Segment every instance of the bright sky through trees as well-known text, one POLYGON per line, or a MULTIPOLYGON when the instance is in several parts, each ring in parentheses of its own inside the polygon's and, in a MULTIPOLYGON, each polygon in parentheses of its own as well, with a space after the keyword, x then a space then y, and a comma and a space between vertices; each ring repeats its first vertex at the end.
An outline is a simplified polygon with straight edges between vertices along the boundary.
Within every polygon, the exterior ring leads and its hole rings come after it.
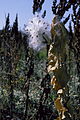
MULTIPOLYGON (((31 19, 33 15, 32 10, 33 0, 1 0, 0 3, 0 29, 3 28, 4 24, 5 26, 5 19, 8 13, 10 13, 10 20, 11 26, 14 21, 16 16, 16 13, 18 13, 19 23, 19 28, 22 29, 23 29, 25 23, 26 24, 27 23, 29 19, 31 19)), ((43 9, 41 13, 43 13, 44 10, 47 10, 46 20, 47 19, 50 23, 52 20, 53 15, 51 9, 52 4, 52 0, 46 0, 43 6, 43 9)))

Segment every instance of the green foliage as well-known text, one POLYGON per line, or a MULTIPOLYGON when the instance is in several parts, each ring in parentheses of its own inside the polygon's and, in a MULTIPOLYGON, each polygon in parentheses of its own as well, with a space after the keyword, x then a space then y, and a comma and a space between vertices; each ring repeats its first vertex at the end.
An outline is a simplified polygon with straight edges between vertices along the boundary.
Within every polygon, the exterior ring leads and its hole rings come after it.
POLYGON ((39 60, 45 60, 47 57, 47 50, 45 48, 41 50, 36 54, 38 55, 36 55, 39 60))
MULTIPOLYGON (((65 78, 67 72, 70 76, 70 81, 65 82, 65 80, 64 79, 64 83, 68 85, 68 89, 66 87, 62 99, 63 99, 63 103, 60 101, 56 104, 58 100, 60 100, 59 96, 57 96, 57 92, 58 92, 58 95, 62 93, 62 89, 58 91, 57 91, 53 91, 50 82, 50 75, 48 74, 47 67, 47 62, 48 64, 47 58, 48 48, 46 51, 46 48, 40 51, 36 52, 29 48, 28 44, 27 37, 24 33, 18 30, 18 18, 17 14, 16 17, 12 27, 10 26, 9 13, 6 19, 6 21, 4 29, 0 30, 0 120, 14 119, 27 120, 49 120, 56 119, 58 115, 54 105, 55 103, 57 108, 62 107, 63 109, 63 106, 59 106, 63 104, 66 109, 66 105, 68 110, 72 116, 72 120, 79 119, 80 115, 79 109, 80 95, 79 96, 80 88, 80 80, 79 74, 80 69, 79 58, 80 54, 79 45, 79 13, 80 9, 76 8, 79 4, 79 0, 75 1, 71 1, 62 0, 57 6, 57 2, 58 1, 54 0, 53 7, 53 13, 61 16, 62 18, 65 13, 67 9, 68 11, 70 7, 73 6, 73 13, 72 20, 74 24, 74 29, 72 32, 72 28, 70 23, 70 28, 69 35, 66 30, 65 28, 64 30, 63 24, 62 22, 60 27, 58 28, 54 27, 55 29, 54 33, 53 31, 53 36, 56 32, 56 31, 60 29, 59 33, 60 32, 62 32, 61 37, 56 37, 56 47, 53 47, 52 51, 52 55, 54 51, 55 48, 55 54, 49 59, 54 58, 55 55, 61 58, 58 60, 61 60, 65 61, 65 65, 67 69, 66 73, 65 70, 60 72, 58 78, 63 78, 62 75, 65 78), (63 60, 63 54, 65 55, 65 59, 63 60), (65 45, 66 47, 66 55, 65 52, 65 45), (65 44, 67 41, 67 47, 65 44), (58 97, 57 101, 55 101, 57 97, 58 97), (59 8, 58 6, 62 6, 59 8), (74 11, 78 11, 77 13, 74 11), (55 102, 52 101, 54 100, 55 102)), ((33 5, 34 13, 37 11, 39 13, 42 8, 42 6, 44 2, 44 0, 40 1, 39 2, 35 0, 33 5)), ((56 86, 56 90, 61 87, 55 81, 54 83, 55 78, 52 82, 53 84, 55 83, 57 87, 56 86)), ((65 23, 70 19, 70 15, 65 19, 64 23, 65 23)), ((51 61, 51 66, 54 62, 55 65, 55 61, 51 61)), ((60 85, 61 83, 61 79, 59 81, 60 85)), ((56 72, 54 75, 58 74, 56 72)), ((52 78, 53 74, 51 74, 52 78)), ((44 13, 46 13, 45 10, 44 13)))

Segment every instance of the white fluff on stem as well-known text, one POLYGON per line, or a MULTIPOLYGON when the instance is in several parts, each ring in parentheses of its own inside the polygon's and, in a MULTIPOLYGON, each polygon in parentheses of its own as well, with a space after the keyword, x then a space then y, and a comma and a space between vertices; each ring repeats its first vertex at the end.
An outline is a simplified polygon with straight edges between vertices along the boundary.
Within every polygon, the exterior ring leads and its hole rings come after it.
POLYGON ((41 49, 46 46, 46 41, 44 44, 45 39, 46 40, 52 39, 51 38, 50 28, 51 30, 50 26, 51 27, 48 23, 44 21, 44 19, 38 16, 34 16, 32 19, 32 21, 31 19, 28 24, 27 26, 26 24, 25 31, 28 36, 29 46, 35 50, 39 51, 41 49))

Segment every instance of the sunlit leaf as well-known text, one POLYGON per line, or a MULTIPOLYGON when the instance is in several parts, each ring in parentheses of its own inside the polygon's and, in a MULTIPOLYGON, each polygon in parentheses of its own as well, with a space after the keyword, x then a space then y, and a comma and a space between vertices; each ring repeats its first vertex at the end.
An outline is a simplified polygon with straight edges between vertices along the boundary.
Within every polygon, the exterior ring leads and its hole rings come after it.
POLYGON ((62 98, 60 97, 58 97, 55 101, 55 105, 58 111, 62 112, 63 110, 65 112, 67 109, 63 106, 62 102, 62 98))
POLYGON ((63 93, 63 89, 59 89, 57 93, 58 94, 62 94, 63 93))
POLYGON ((57 117, 57 119, 55 120, 61 120, 61 117, 57 117))

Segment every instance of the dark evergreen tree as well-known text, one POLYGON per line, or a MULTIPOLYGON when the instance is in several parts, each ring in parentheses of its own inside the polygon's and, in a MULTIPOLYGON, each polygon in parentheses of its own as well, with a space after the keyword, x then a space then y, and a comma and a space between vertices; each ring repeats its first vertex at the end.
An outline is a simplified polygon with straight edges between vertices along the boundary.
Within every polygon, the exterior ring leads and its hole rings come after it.
POLYGON ((8 31, 10 28, 10 22, 9 18, 10 16, 8 12, 8 16, 6 18, 5 30, 6 31, 8 31))
POLYGON ((14 38, 18 44, 18 15, 16 13, 16 18, 14 23, 13 24, 12 30, 12 34, 14 37, 14 38))

